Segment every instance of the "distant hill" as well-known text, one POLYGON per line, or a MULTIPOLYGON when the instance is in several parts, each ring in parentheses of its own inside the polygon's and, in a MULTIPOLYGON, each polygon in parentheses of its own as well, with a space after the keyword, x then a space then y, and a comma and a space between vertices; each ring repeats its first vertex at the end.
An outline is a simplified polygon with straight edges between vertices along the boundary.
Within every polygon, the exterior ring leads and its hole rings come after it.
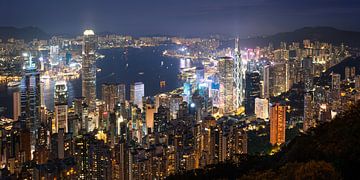
POLYGON ((28 27, 20 28, 12 27, 8 26, 10 27, 0 27, 0 39, 3 39, 1 40, 6 41, 11 38, 19 39, 23 39, 28 42, 36 38, 37 39, 49 39, 50 35, 46 33, 40 29, 36 27, 28 27))
MULTIPOLYGON (((286 32, 278 33, 273 35, 253 37, 249 38, 241 39, 241 47, 249 47, 253 48, 257 46, 264 47, 262 46, 267 46, 271 43, 276 47, 280 46, 280 42, 288 42, 286 43, 295 42, 301 42, 305 39, 309 39, 312 41, 317 41, 331 43, 336 45, 340 45, 342 43, 355 47, 360 47, 360 32, 341 30, 331 27, 306 27, 290 32, 286 32)), ((228 41, 224 41, 223 44, 224 47, 231 47, 235 45, 233 39, 228 41)))
POLYGON ((339 115, 332 121, 319 126, 310 130, 307 134, 303 134, 297 137, 278 153, 273 156, 254 156, 244 155, 239 164, 228 162, 216 165, 209 166, 208 168, 189 171, 185 173, 171 176, 167 179, 261 179, 322 179, 326 180, 331 179, 358 179, 359 175, 360 165, 360 104, 357 104, 349 110, 344 113, 339 115))
POLYGON ((314 82, 318 85, 323 85, 321 86, 327 85, 331 86, 331 73, 339 74, 341 75, 341 79, 345 79, 345 68, 347 67, 352 68, 350 67, 355 67, 355 71, 356 75, 360 75, 360 57, 348 57, 339 63, 333 66, 326 71, 322 73, 320 77, 318 78, 316 78, 316 82, 314 82))

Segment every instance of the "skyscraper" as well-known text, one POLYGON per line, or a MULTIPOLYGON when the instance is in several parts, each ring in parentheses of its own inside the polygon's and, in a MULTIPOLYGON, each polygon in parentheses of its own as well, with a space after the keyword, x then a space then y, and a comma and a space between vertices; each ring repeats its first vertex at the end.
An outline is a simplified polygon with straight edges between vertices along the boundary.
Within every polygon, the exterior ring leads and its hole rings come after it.
POLYGON ((233 58, 229 57, 222 57, 219 59, 218 66, 219 75, 220 87, 220 108, 224 110, 222 111, 225 113, 231 113, 234 109, 234 72, 233 74, 234 63, 233 58))
POLYGON ((131 84, 130 93, 130 101, 137 105, 138 107, 138 108, 142 109, 143 105, 143 103, 142 99, 144 96, 144 84, 141 82, 137 82, 133 84, 131 84))
POLYGON ((270 69, 270 73, 269 82, 270 80, 269 86, 270 96, 277 96, 289 90, 290 89, 289 78, 289 72, 288 64, 286 63, 275 63, 271 65, 270 69))
POLYGON ((20 104, 21 106, 20 96, 20 92, 17 91, 13 93, 13 118, 15 121, 18 120, 19 117, 21 113, 21 108, 20 104))
POLYGON ((263 68, 263 92, 262 97, 265 98, 269 98, 270 96, 270 84, 269 86, 270 82, 270 65, 265 65, 263 68))
POLYGON ((57 81, 55 85, 55 92, 54 96, 55 106, 55 113, 54 111, 55 119, 55 132, 57 133, 59 129, 63 129, 66 132, 68 132, 68 104, 67 106, 68 97, 67 86, 65 81, 57 81))
POLYGON ((255 108, 255 98, 261 97, 260 96, 261 92, 260 87, 260 73, 256 71, 252 72, 248 72, 246 73, 246 77, 245 98, 245 113, 248 115, 254 114, 255 108))
POLYGON ((235 103, 235 105, 234 103, 235 108, 239 108, 242 104, 244 96, 243 93, 243 88, 244 90, 243 83, 243 66, 242 62, 240 49, 239 42, 239 38, 236 38, 235 41, 235 50, 234 69, 234 74, 235 92, 235 100, 234 98, 235 103))
POLYGON ((30 56, 29 65, 26 69, 24 80, 21 86, 21 115, 20 119, 24 124, 27 127, 25 128, 30 130, 30 136, 31 134, 30 140, 31 152, 35 152, 35 147, 37 136, 38 129, 40 126, 40 118, 41 96, 41 89, 40 74, 32 63, 31 57, 30 56))
POLYGON ((114 108, 117 103, 121 103, 125 102, 125 98, 126 94, 125 90, 125 84, 121 84, 105 83, 107 84, 102 84, 102 99, 105 103, 105 111, 109 111, 113 112, 114 108))
POLYGON ((286 120, 286 106, 284 106, 278 103, 277 103, 270 107, 270 143, 273 145, 279 145, 285 142, 285 138, 286 120))
POLYGON ((83 56, 82 65, 82 96, 85 97, 85 102, 89 105, 89 109, 90 111, 94 111, 96 107, 96 67, 95 63, 96 59, 95 55, 96 47, 96 37, 93 31, 91 30, 85 30, 83 35, 83 41, 82 58, 83 56))
POLYGON ((255 110, 256 118, 264 119, 268 119, 269 115, 269 103, 267 99, 255 98, 255 110))

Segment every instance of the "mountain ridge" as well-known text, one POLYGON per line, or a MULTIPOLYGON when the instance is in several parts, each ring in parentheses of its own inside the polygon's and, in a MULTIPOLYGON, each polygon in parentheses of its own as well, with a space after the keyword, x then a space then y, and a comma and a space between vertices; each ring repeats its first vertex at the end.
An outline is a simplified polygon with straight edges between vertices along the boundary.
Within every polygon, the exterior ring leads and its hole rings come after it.
POLYGON ((50 38, 50 35, 45 32, 39 28, 37 27, 31 26, 19 28, 11 26, 1 26, 0 29, 0 39, 2 39, 2 41, 6 41, 11 38, 18 39, 23 39, 27 42, 28 42, 34 39, 38 39, 45 40, 50 38))

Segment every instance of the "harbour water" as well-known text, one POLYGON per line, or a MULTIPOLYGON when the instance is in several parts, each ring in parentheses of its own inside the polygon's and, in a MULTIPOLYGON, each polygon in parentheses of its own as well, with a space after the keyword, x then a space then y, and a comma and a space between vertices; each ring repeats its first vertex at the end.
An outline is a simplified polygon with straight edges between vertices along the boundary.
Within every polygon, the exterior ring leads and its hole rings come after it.
MULTIPOLYGON (((97 98, 101 98, 101 84, 106 83, 121 83, 126 84, 127 97, 129 98, 130 88, 130 84, 136 82, 143 82, 145 86, 145 96, 151 96, 161 92, 165 92, 173 90, 181 85, 178 75, 180 71, 178 59, 162 55, 163 50, 167 49, 169 47, 161 46, 156 47, 132 48, 123 49, 123 48, 98 50, 98 51, 106 57, 97 61, 97 67, 102 70, 97 72, 97 78, 96 82, 97 86, 97 98), (160 81, 165 81, 166 83, 165 87, 160 88, 160 81)), ((12 99, 12 94, 17 88, 9 88, 4 85, 0 85, 0 107, 6 108, 3 114, 7 117, 12 117, 12 108, 13 104, 12 99)), ((43 101, 47 108, 51 110, 53 109, 53 105, 54 81, 50 80, 43 80, 43 101)), ((81 79, 82 78, 68 81, 69 104, 73 99, 75 97, 81 97, 81 79)))

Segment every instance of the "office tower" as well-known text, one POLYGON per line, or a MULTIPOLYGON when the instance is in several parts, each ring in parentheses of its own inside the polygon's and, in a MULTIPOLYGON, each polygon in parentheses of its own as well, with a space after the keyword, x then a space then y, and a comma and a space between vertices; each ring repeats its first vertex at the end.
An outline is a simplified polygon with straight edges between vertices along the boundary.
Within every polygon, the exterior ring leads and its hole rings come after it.
POLYGON ((248 72, 246 73, 245 82, 246 80, 245 89, 245 112, 247 115, 251 115, 254 114, 255 108, 255 98, 261 97, 260 96, 261 91, 260 88, 260 73, 256 71, 252 72, 248 72))
POLYGON ((157 108, 157 113, 154 114, 154 132, 163 132, 165 129, 167 124, 170 119, 170 113, 169 108, 165 107, 160 105, 158 109, 157 108))
POLYGON ((233 59, 230 57, 223 57, 219 59, 218 64, 219 77, 220 85, 220 107, 223 111, 223 113, 231 113, 234 109, 234 72, 233 74, 234 63, 233 59))
POLYGON ((184 91, 183 89, 183 92, 182 96, 184 100, 185 101, 189 103, 191 102, 192 86, 190 82, 184 82, 183 87, 184 91))
POLYGON ((285 142, 285 138, 286 122, 286 106, 280 105, 278 102, 270 107, 270 143, 273 145, 279 145, 285 142))
POLYGON ((167 107, 169 107, 170 98, 169 95, 162 93, 163 94, 159 94, 155 95, 155 106, 156 110, 160 105, 167 107))
POLYGON ((270 66, 269 80, 270 81, 269 86, 270 96, 277 96, 289 90, 290 89, 289 84, 289 72, 288 64, 286 63, 275 63, 270 66))
POLYGON ((104 83, 106 84, 102 84, 102 99, 105 103, 105 111, 109 111, 113 112, 114 109, 116 104, 125 102, 126 93, 125 90, 125 84, 118 84, 104 83))
POLYGON ((89 111, 94 111, 96 108, 96 59, 95 55, 97 40, 96 42, 96 37, 93 31, 91 30, 85 30, 83 35, 82 60, 82 96, 85 97, 86 105, 87 103, 89 107, 89 111))
POLYGON ((57 133, 59 129, 64 129, 65 132, 68 132, 68 97, 67 86, 65 81, 57 81, 55 84, 55 89, 54 100, 55 106, 54 110, 55 120, 55 127, 54 132, 57 133))
POLYGON ((350 79, 350 69, 347 65, 345 68, 345 77, 346 81, 348 79, 350 79))
POLYGON ((269 118, 269 103, 267 99, 255 98, 255 112, 256 118, 263 119, 264 119, 264 120, 269 118))
POLYGON ((56 158, 60 159, 64 159, 65 154, 64 143, 64 129, 62 128, 60 128, 57 133, 57 151, 58 157, 56 158))
POLYGON ((313 59, 311 57, 307 57, 302 60, 303 77, 304 81, 305 91, 311 91, 313 88, 313 82, 314 70, 313 59))
POLYGON ((196 67, 195 72, 196 78, 196 82, 197 86, 204 81, 204 67, 196 67))
POLYGON ((270 96, 270 65, 265 65, 263 68, 263 92, 262 97, 265 98, 269 98, 270 96))
POLYGON ((37 71, 35 66, 33 66, 31 58, 30 57, 29 63, 30 65, 26 68, 25 72, 25 76, 21 86, 21 115, 20 120, 26 125, 26 129, 30 129, 30 141, 29 143, 31 147, 31 152, 35 152, 35 147, 37 135, 38 128, 40 127, 40 118, 41 96, 41 90, 40 73, 37 71))
MULTIPOLYGON (((154 129, 154 114, 156 113, 156 109, 154 104, 153 103, 148 101, 147 103, 146 101, 145 108, 145 114, 146 128, 151 130, 152 133, 154 129)), ((148 132, 149 134, 149 131, 148 132)))
POLYGON ((339 100, 340 98, 341 82, 341 75, 339 74, 332 73, 331 89, 333 93, 333 97, 332 95, 333 100, 339 100))
POLYGON ((21 113, 21 103, 20 92, 17 91, 13 93, 13 118, 16 122, 17 121, 21 113))
POLYGON ((177 95, 171 95, 170 100, 170 113, 171 119, 176 119, 178 114, 180 104, 183 102, 183 98, 181 96, 177 95))
POLYGON ((130 101, 137 105, 138 107, 138 108, 142 109, 143 105, 143 103, 142 99, 144 96, 144 84, 141 82, 137 82, 133 84, 131 84, 130 91, 130 101))
POLYGON ((314 111, 314 107, 313 92, 305 92, 304 97, 304 111, 303 126, 303 130, 306 132, 309 128, 314 127, 315 127, 314 111))
POLYGON ((244 96, 243 93, 244 88, 243 85, 243 71, 244 69, 241 57, 241 54, 239 42, 239 38, 236 38, 235 41, 235 49, 234 68, 233 67, 234 71, 235 91, 235 95, 234 100, 235 102, 234 107, 235 109, 239 108, 242 104, 244 96))
POLYGON ((49 47, 49 51, 50 59, 51 64, 55 65, 59 63, 58 61, 59 59, 59 51, 60 49, 58 45, 53 45, 49 47))

